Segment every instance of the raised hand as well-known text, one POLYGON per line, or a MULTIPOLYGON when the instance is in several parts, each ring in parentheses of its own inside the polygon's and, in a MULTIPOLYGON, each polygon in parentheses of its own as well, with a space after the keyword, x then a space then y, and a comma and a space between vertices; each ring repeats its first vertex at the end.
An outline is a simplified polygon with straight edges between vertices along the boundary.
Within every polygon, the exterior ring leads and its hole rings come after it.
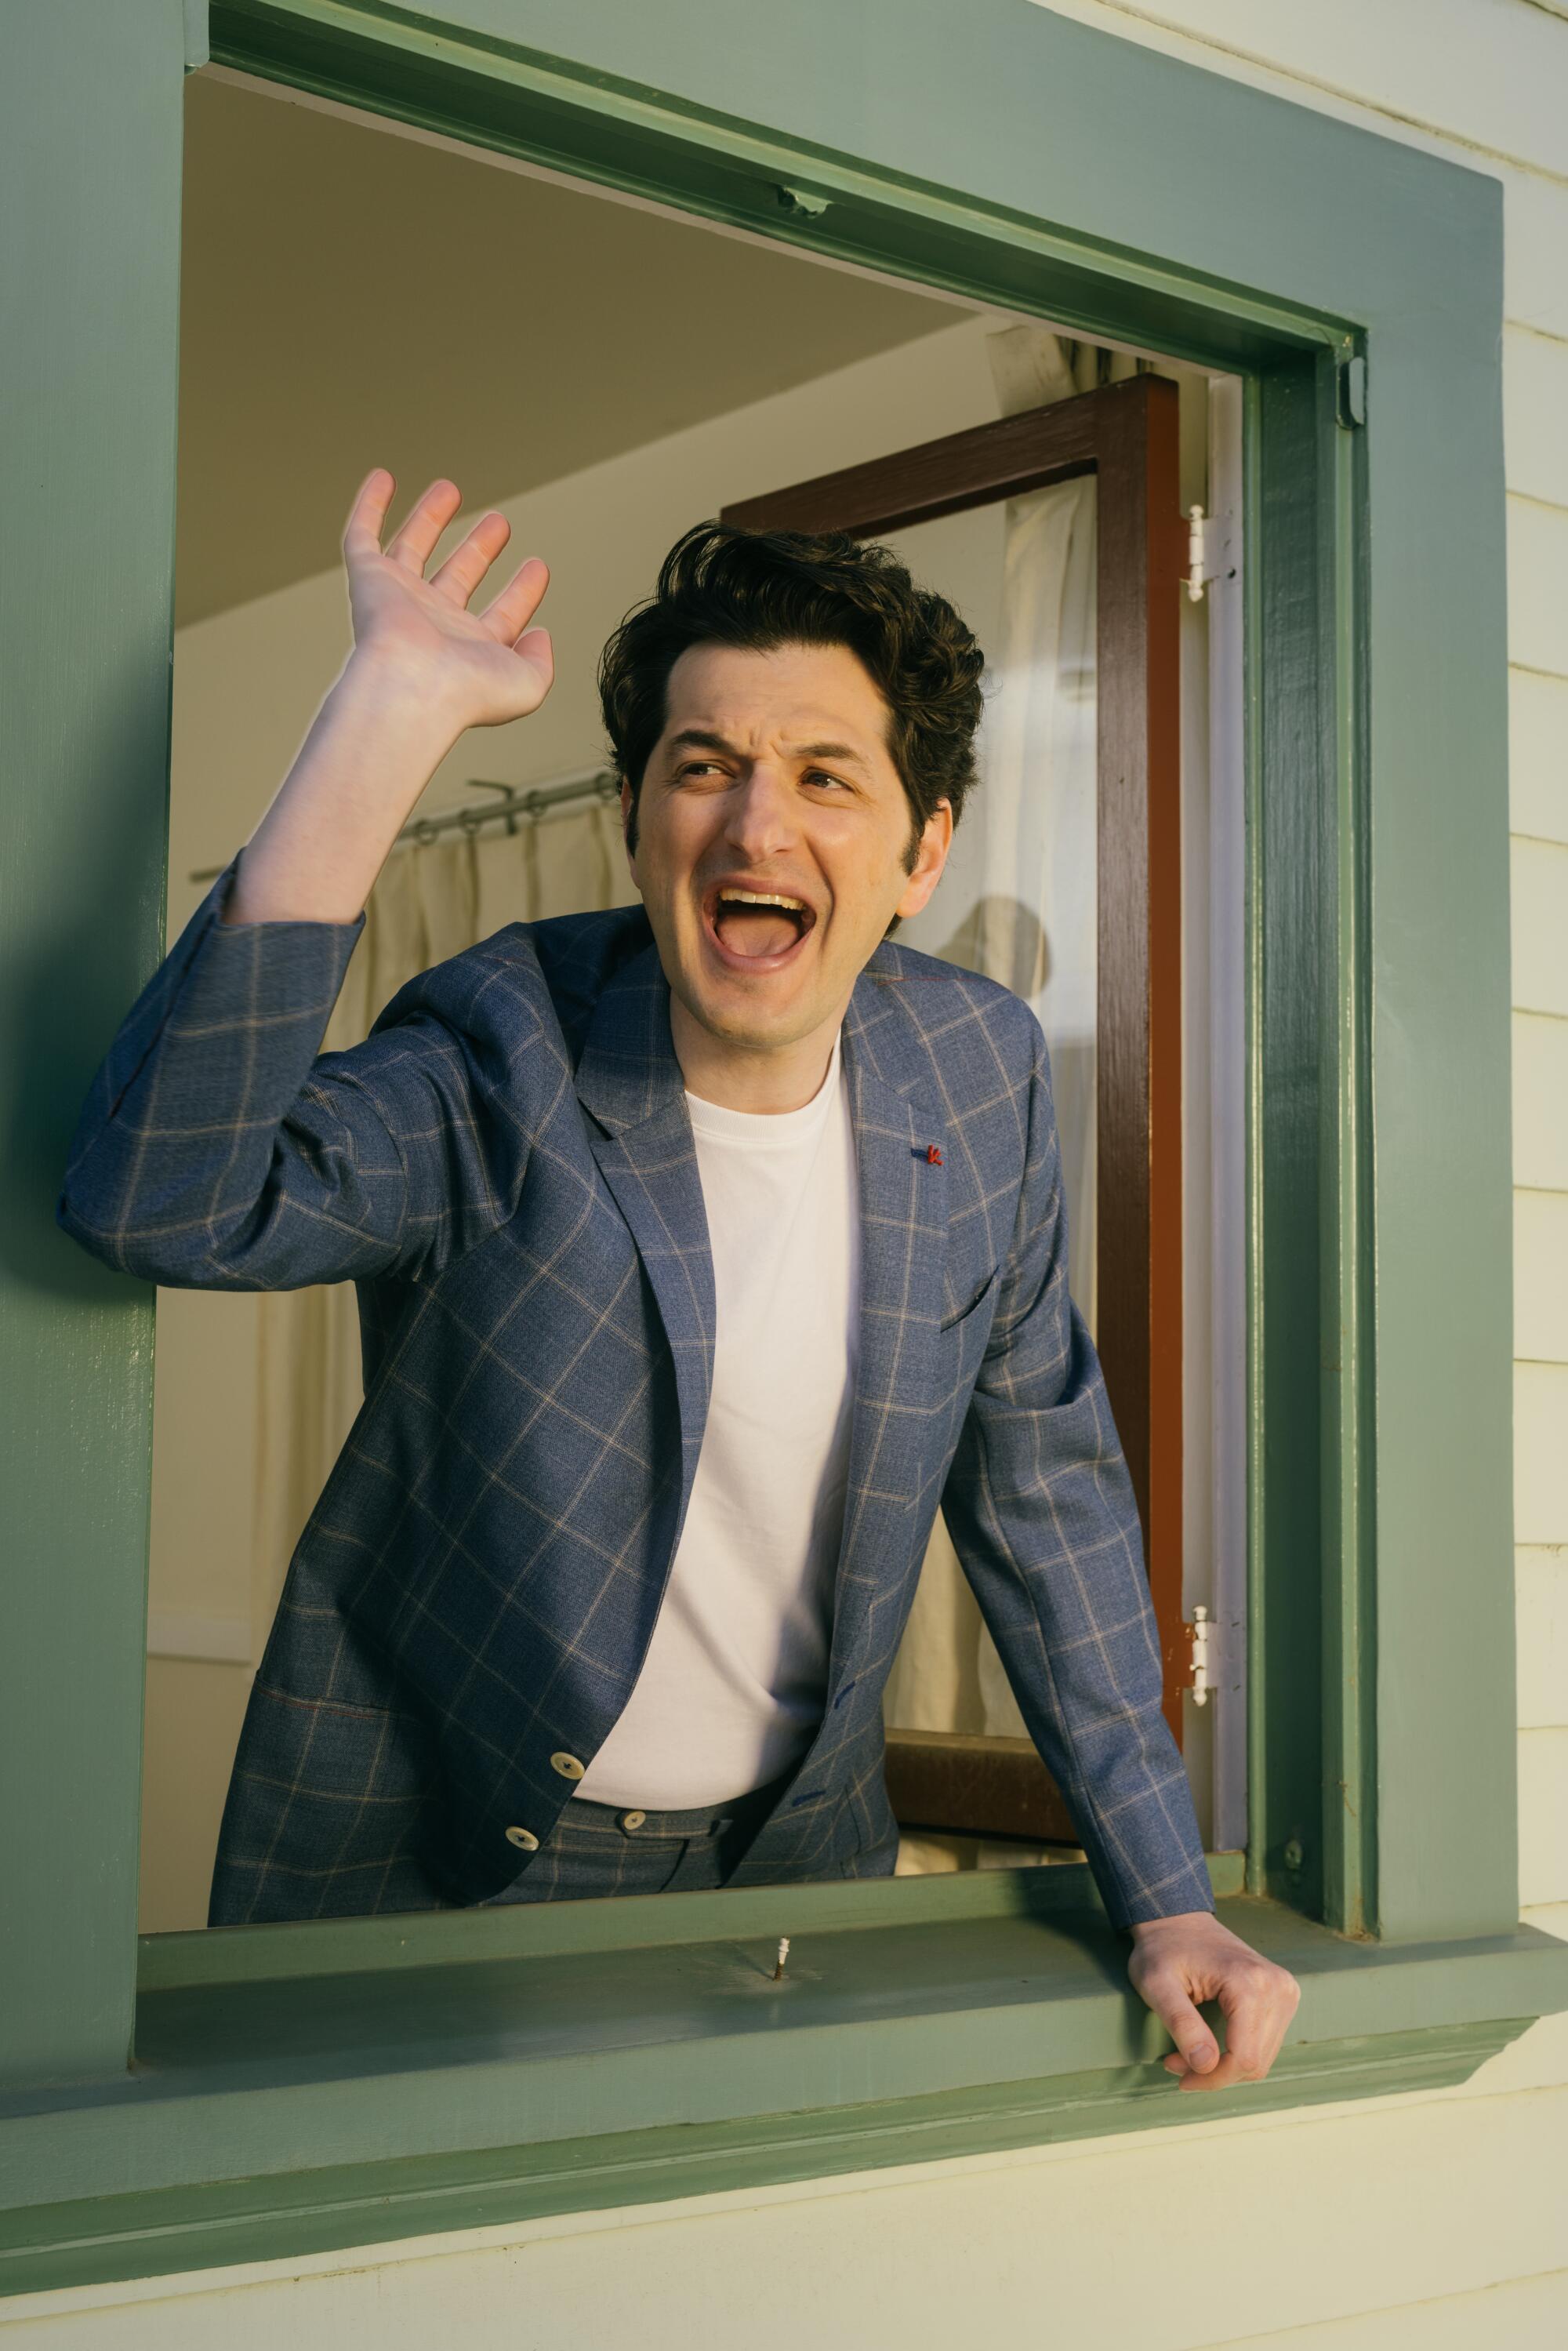
POLYGON ((342 541, 355 641, 354 663, 447 713, 455 728, 506 723, 537 710, 553 681, 552 648, 548 629, 530 624, 549 583, 549 569, 539 558, 528 557, 483 611, 469 610, 470 601, 511 536, 506 518, 494 511, 484 516, 428 580, 423 570, 439 538, 462 505, 458 486, 443 476, 430 485, 383 549, 381 540, 395 484, 388 470, 377 467, 365 478, 351 509, 342 541))
POLYGON ((428 580, 423 567, 462 502, 458 486, 444 478, 433 482, 383 551, 381 538, 395 482, 379 467, 368 475, 353 504, 343 540, 355 643, 277 792, 246 844, 218 914, 224 925, 289 919, 348 924, 361 912, 392 845, 438 767, 469 726, 499 725, 536 711, 550 687, 554 670, 549 631, 531 623, 549 578, 544 562, 530 557, 482 612, 469 610, 469 601, 510 535, 504 517, 486 514, 428 580))

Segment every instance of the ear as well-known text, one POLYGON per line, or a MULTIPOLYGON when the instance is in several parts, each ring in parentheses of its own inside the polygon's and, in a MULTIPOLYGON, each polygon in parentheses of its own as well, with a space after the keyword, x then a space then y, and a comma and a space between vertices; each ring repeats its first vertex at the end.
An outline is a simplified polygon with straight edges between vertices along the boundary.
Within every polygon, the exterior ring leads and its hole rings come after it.
POLYGON ((923 829, 917 859, 894 911, 901 919, 922 912, 933 893, 946 864, 953 835, 953 819, 950 802, 945 797, 938 803, 923 829))
POLYGON ((627 840, 628 829, 632 821, 634 803, 629 783, 622 778, 620 789, 620 798, 623 843, 626 849, 628 866, 633 883, 640 888, 636 872, 635 858, 627 840))

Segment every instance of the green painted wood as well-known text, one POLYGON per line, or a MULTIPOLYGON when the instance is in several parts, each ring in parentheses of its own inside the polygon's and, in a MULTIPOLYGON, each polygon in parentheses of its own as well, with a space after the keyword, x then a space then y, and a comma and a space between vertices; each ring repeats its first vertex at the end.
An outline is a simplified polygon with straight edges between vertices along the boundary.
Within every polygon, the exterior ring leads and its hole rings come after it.
POLYGON ((1325 1207, 1321 1144, 1322 1091, 1320 951, 1322 903, 1322 622, 1318 587, 1323 528, 1316 453, 1324 428, 1315 371, 1309 365, 1275 369, 1259 381, 1252 419, 1257 447, 1246 533, 1253 626, 1247 665, 1258 690, 1249 776, 1254 959, 1251 976, 1253 1451, 1249 1529, 1258 1570, 1249 1633, 1252 1705, 1251 1834, 1261 1888, 1317 1916, 1324 1897, 1322 1600, 1324 1552, 1320 1260, 1325 1207))
MULTIPOLYGON (((958 1872, 915 1878, 847 1881, 510 1907, 499 1912, 457 1911, 161 1934, 142 1938, 138 1987, 141 1993, 490 1960, 577 1955, 705 1941, 894 1926, 902 1929, 1090 1914, 1101 1907, 1090 1871, 1082 1864, 1042 1867, 958 1872)), ((1244 1891, 1245 1856, 1239 1852, 1207 1855, 1211 1886, 1221 1900, 1244 1891)))
POLYGON ((1368 587, 1366 542, 1355 524, 1366 503, 1366 434, 1343 429, 1339 393, 1353 362, 1339 360, 1333 388, 1319 363, 1320 495, 1333 515, 1333 573, 1325 603, 1334 635, 1322 653, 1333 674, 1333 734, 1323 751, 1334 798, 1324 805, 1322 856, 1333 862, 1333 925, 1325 926, 1321 1025, 1333 1082, 1324 1087, 1322 1155, 1333 1170, 1333 1214, 1323 1218, 1321 1319, 1341 1343, 1324 1351, 1322 1380, 1326 1555, 1322 1580, 1323 1735, 1323 1918, 1349 1935, 1365 1932, 1378 1920, 1376 1743, 1375 1398, 1371 1364, 1376 1313, 1371 1241, 1375 1228, 1372 1102, 1368 708, 1362 659, 1368 587), (1331 388, 1336 396, 1336 426, 1326 417, 1331 388))
MULTIPOLYGON (((852 1895, 854 1887, 777 1888, 745 1897, 754 1932, 613 1949, 546 1949, 402 1969, 189 1985, 143 1996, 136 2072, 62 2099, 15 2095, 0 2112, 0 2281, 38 2282, 36 2258, 107 2262, 117 2276, 179 2258, 213 2261, 601 2203, 1198 2117, 1157 2065, 1166 2036, 1125 1983, 1126 1940, 1093 1911, 932 1917, 913 1934, 890 1904, 875 1920, 852 1903, 821 1903, 815 1921, 797 1916, 801 1895, 852 1895), (795 1930, 786 1979, 772 1980, 777 1931, 795 1930)), ((1234 1896, 1220 1915, 1301 1978, 1303 1994, 1286 2053, 1268 2085, 1200 2105, 1204 2117, 1458 2080, 1537 2014, 1568 2006, 1568 1946, 1533 1931, 1416 1949, 1338 1938, 1281 1906, 1234 1896)), ((608 1907, 671 1910, 680 1896, 608 1907)))
MULTIPOLYGON (((1175 354, 1200 360, 1221 350, 1234 364, 1289 343, 1343 342, 1343 330, 1307 306, 1233 285, 1209 295, 1198 277, 1092 238, 1058 235, 1040 207, 1004 208, 978 194, 972 152, 962 175, 945 186, 921 169, 915 141, 893 166, 873 162, 880 79, 852 78, 853 120, 838 123, 847 143, 828 145, 819 134, 836 103, 817 64, 842 44, 842 26, 824 0, 791 0, 771 26, 800 22, 789 74, 776 95, 758 75, 743 73, 750 113, 687 95, 689 78, 707 79, 703 54, 713 49, 707 0, 667 17, 653 79, 640 82, 617 68, 622 57, 651 48, 636 13, 602 1, 586 13, 504 0, 499 7, 416 12, 348 0, 216 0, 209 14, 213 60, 665 202, 837 258, 869 261, 925 281, 1043 311, 1065 325, 1103 325, 1100 270, 1108 265, 1147 335, 1175 354), (786 214, 778 198, 781 182, 829 199, 826 213, 807 222, 786 214)), ((904 47, 925 18, 942 18, 941 0, 871 0, 865 29, 904 47)), ((966 146, 982 128, 978 115, 958 108, 966 146)), ((918 92, 918 110, 931 116, 932 88, 918 92)))
POLYGON ((1376 1183, 1368 1238, 1375 1270, 1374 1359, 1364 1370, 1375 1448, 1377 1929, 1388 1936, 1477 1931, 1517 1914, 1516 1675, 1512 1523, 1511 1063, 1504 508, 1500 383, 1502 189, 1478 182, 1447 298, 1405 338, 1391 319, 1373 350, 1368 390, 1368 834, 1372 1095, 1376 1183), (1444 550, 1466 549, 1460 580, 1444 550))
POLYGON ((0 915, 6 1012, 0 1051, 0 1436, 5 1531, 0 1598, 0 2081, 123 2067, 131 2025, 151 1416, 152 1291, 98 1267, 57 1230, 52 1214, 68 1139, 96 1061, 162 948, 172 618, 183 14, 180 0, 72 0, 8 15, 0 94, 0 214, 5 219, 3 455, 6 559, 0 569, 0 915))
POLYGON ((651 2202, 1182 2124, 1247 2118, 1263 2112, 1456 2086, 1520 2034, 1528 2018, 1286 2047, 1266 2082, 1199 2098, 1177 2094, 1159 2064, 1112 2068, 915 2099, 864 2104, 832 2116, 788 2114, 713 2124, 556 2142, 546 2151, 525 2147, 338 2167, 260 2181, 212 2184, 37 2208, 19 2218, 0 2248, 0 2294, 5 2296, 385 2243, 412 2236, 651 2202))

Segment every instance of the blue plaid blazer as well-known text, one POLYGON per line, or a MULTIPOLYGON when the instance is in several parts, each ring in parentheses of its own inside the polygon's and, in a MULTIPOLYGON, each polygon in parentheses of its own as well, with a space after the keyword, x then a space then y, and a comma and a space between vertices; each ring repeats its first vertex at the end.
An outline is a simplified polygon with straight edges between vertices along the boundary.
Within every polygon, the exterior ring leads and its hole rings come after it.
MULTIPOLYGON (((703 1438, 716 1311, 703 1199, 660 962, 641 907, 509 926, 404 984, 353 1050, 319 1050, 362 922, 218 922, 235 856, 120 1024, 85 1102, 55 1212, 62 1228, 107 1264, 159 1284, 253 1291, 354 1280, 361 1321, 365 1400, 297 1548, 248 1706, 221 1833, 210 1916, 219 1924, 476 1904, 526 1867, 507 1828, 546 1838, 572 1789, 550 1758, 592 1759, 630 1696, 658 1610, 703 1438)), ((747 1884, 891 1872, 897 1834, 883 1786, 883 1695, 939 1502, 1030 1730, 1071 1810, 1116 1923, 1212 1907, 1183 1765, 1161 1714, 1161 1673, 1133 1497, 1093 1346, 1070 1298, 1059 1155, 1043 1036, 1027 1006, 982 977, 884 941, 857 980, 843 1026, 862 1215, 861 1345, 823 1721, 732 1881, 747 1884)))

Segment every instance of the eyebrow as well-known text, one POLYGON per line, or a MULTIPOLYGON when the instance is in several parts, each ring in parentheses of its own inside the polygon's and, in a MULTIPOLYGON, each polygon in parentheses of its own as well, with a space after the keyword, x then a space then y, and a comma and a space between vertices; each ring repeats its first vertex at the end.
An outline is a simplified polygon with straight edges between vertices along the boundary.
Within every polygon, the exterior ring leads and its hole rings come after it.
MULTIPOLYGON (((737 758, 741 756, 736 746, 717 731, 696 726, 683 728, 670 738, 670 752, 688 747, 717 750, 737 758)), ((830 758, 852 764, 863 769, 867 765, 863 758, 852 746, 837 742, 819 741, 793 747, 789 756, 799 758, 816 759, 830 758)))

